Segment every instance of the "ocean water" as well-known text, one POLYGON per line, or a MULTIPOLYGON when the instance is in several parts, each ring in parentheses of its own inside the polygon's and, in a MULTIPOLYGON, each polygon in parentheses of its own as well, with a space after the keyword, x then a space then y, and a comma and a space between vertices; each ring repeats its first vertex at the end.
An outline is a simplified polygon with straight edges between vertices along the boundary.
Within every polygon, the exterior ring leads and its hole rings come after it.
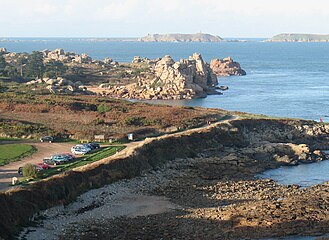
POLYGON ((308 187, 328 181, 329 181, 328 170, 329 172, 329 160, 308 164, 302 164, 295 166, 285 166, 275 169, 268 170, 256 176, 258 177, 266 179, 270 178, 281 184, 289 185, 296 184, 302 187, 308 187))
POLYGON ((314 120, 319 120, 321 116, 324 121, 329 121, 329 43, 270 43, 257 41, 243 42, 199 43, 153 43, 131 42, 93 42, 76 39, 14 39, 21 41, 0 42, 0 47, 6 47, 8 51, 17 52, 29 52, 37 50, 61 48, 78 53, 86 53, 96 59, 102 59, 110 57, 119 62, 129 62, 137 55, 153 59, 169 54, 176 60, 187 57, 195 52, 201 53, 206 62, 214 58, 223 58, 229 56, 240 63, 243 69, 247 72, 247 76, 237 77, 227 77, 219 78, 219 84, 229 86, 229 90, 222 95, 215 95, 202 99, 175 101, 161 101, 161 103, 187 106, 197 106, 242 111, 273 116, 300 118, 314 120))

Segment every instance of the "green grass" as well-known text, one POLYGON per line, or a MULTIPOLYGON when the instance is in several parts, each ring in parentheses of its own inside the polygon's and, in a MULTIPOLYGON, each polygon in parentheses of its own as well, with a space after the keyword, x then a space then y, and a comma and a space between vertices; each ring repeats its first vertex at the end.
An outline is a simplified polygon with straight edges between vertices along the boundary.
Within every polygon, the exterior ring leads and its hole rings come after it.
POLYGON ((4 145, 0 145, 0 165, 4 165, 14 161, 20 160, 21 158, 26 157, 31 155, 35 152, 37 151, 35 147, 30 145, 24 144, 2 144, 4 145))
POLYGON ((11 138, 7 137, 9 138, 5 137, 0 137, 0 141, 19 141, 23 139, 17 138, 11 138))
POLYGON ((82 157, 77 158, 75 161, 60 165, 52 167, 53 168, 43 171, 42 174, 38 178, 43 179, 56 174, 63 172, 68 171, 74 168, 86 165, 95 162, 113 155, 117 152, 121 151, 126 147, 124 146, 111 146, 104 148, 94 153, 86 155, 82 157))

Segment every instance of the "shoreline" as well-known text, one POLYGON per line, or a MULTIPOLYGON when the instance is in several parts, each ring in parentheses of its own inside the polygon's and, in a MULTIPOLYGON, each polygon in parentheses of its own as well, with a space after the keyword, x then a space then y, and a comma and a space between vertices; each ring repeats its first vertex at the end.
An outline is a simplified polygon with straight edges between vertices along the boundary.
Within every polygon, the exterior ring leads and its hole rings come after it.
MULTIPOLYGON (((193 158, 180 158, 166 162, 164 166, 142 172, 141 176, 130 179, 125 179, 103 187, 86 192, 75 201, 67 206, 57 207, 47 210, 38 216, 42 219, 39 226, 25 229, 20 236, 29 239, 65 239, 69 238, 90 239, 95 237, 105 239, 119 238, 132 239, 146 239, 150 236, 156 239, 162 238, 167 239, 198 239, 202 238, 213 239, 231 239, 277 237, 296 235, 313 235, 317 236, 327 233, 325 227, 313 228, 315 226, 291 221, 291 213, 296 219, 308 218, 310 213, 302 209, 318 204, 323 207, 325 203, 320 201, 307 203, 307 199, 323 197, 329 188, 329 182, 301 189, 298 185, 281 185, 270 179, 258 179, 255 174, 270 168, 281 166, 270 161, 268 166, 263 163, 256 163, 252 160, 238 158, 238 164, 232 154, 232 148, 227 146, 220 149, 221 154, 216 150, 212 153, 204 152, 193 158), (287 226, 281 226, 280 221, 287 222, 287 226), (218 167, 224 163, 224 168, 218 167)), ((240 157, 252 149, 240 148, 240 157)), ((329 199, 329 193, 324 197, 329 199)))
MULTIPOLYGON (((161 165, 174 164, 169 168, 176 172, 168 185, 160 186, 151 193, 160 196, 164 196, 176 205, 180 205, 185 209, 194 209, 187 218, 187 222, 201 218, 197 222, 209 215, 209 222, 204 222, 207 226, 214 221, 219 223, 223 221, 229 223, 229 227, 219 224, 212 225, 218 230, 233 231, 232 235, 239 233, 237 226, 244 227, 242 220, 235 226, 234 213, 239 212, 248 218, 248 212, 243 212, 246 206, 240 205, 242 196, 256 197, 254 192, 257 188, 260 192, 260 200, 255 200, 257 204, 261 201, 272 200, 263 204, 258 207, 267 207, 280 199, 283 193, 298 197, 300 192, 298 188, 286 186, 281 187, 271 181, 267 182, 262 181, 254 183, 252 179, 255 173, 271 168, 275 168, 282 165, 294 165, 296 160, 300 162, 311 162, 321 158, 314 150, 319 148, 324 143, 320 136, 326 133, 329 129, 317 124, 310 126, 306 125, 308 121, 247 119, 235 120, 216 123, 206 128, 196 129, 168 136, 145 140, 145 144, 133 151, 128 155, 116 161, 110 159, 101 161, 93 164, 88 167, 83 167, 71 173, 66 173, 35 184, 26 190, 33 194, 40 190, 44 191, 42 199, 37 200, 39 204, 46 200, 52 187, 59 184, 66 193, 57 192, 52 198, 65 197, 54 201, 48 208, 58 204, 65 206, 82 192, 92 188, 97 188, 119 179, 136 177, 146 171, 154 171, 156 177, 161 165), (241 191, 248 195, 237 195, 231 205, 229 199, 225 200, 225 196, 233 196, 241 191), (284 162, 285 159, 273 157, 273 153, 279 153, 288 155, 288 161, 284 162), (279 191, 272 196, 268 193, 270 185, 279 191), (218 215, 218 211, 220 206, 224 207, 220 211, 222 220, 213 217, 218 215), (308 149, 305 160, 300 159, 301 154, 308 149), (227 189, 227 195, 221 196, 222 189, 227 189), (300 142, 308 144, 306 149, 300 142), (226 211, 228 205, 233 211, 226 211), (290 140, 291 144, 281 144, 290 140), (262 139, 267 138, 267 143, 262 139), (110 181, 105 179, 110 177, 110 181), (216 212, 214 216, 212 210, 216 212)), ((164 213, 151 216, 156 218, 169 217, 164 213)), ((10 192, 11 198, 15 199, 15 194, 19 194, 19 190, 10 192)), ((311 192, 306 194, 302 193, 307 197, 318 197, 311 192)), ((263 228, 267 223, 259 221, 259 229, 263 228)), ((292 235, 295 226, 293 222, 289 231, 292 235)), ((326 191, 327 186, 323 185, 319 191, 326 191)), ((246 201, 247 207, 252 207, 251 201, 246 201)), ((196 222, 190 226, 204 225, 196 222)), ((136 226, 137 222, 133 222, 130 226, 136 226)), ((284 221, 287 214, 282 214, 284 221)), ((294 197, 287 202, 295 201, 294 197)), ((278 234, 274 229, 272 234, 278 234)), ((259 219, 258 215, 252 219, 259 219)), ((164 230, 169 226, 163 226, 164 230)), ((175 222, 176 217, 171 219, 175 222)), ((180 232, 176 232, 178 237, 180 232)))

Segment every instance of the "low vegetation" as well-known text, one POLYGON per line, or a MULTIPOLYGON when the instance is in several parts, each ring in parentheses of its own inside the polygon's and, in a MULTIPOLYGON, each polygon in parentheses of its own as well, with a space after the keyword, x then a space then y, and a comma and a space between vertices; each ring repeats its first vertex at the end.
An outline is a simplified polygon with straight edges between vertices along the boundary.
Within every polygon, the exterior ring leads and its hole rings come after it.
POLYGON ((3 144, 1 145, 0 146, 0 166, 3 165, 7 164, 14 161, 20 160, 21 158, 29 156, 36 152, 36 148, 30 145, 22 144, 3 144))
POLYGON ((206 109, 186 107, 180 107, 161 105, 157 106, 145 103, 135 103, 127 101, 94 96, 77 96, 20 94, 7 92, 0 95, 0 109, 1 113, 0 124, 0 134, 10 137, 38 138, 45 135, 51 135, 62 138, 70 138, 84 140, 93 140, 94 135, 104 135, 116 139, 121 139, 126 137, 127 133, 133 133, 138 138, 150 136, 160 135, 168 132, 168 129, 188 129, 203 125, 210 121, 216 121, 228 114, 226 111, 215 109, 206 109))

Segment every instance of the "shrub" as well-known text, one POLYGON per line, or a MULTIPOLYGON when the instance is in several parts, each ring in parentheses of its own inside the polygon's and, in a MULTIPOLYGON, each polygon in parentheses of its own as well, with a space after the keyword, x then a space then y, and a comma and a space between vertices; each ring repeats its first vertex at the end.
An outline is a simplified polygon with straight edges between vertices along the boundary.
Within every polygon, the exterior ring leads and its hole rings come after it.
POLYGON ((29 177, 36 178, 37 174, 37 170, 36 169, 32 164, 28 163, 26 164, 25 164, 22 171, 23 171, 23 176, 25 177, 29 177))
POLYGON ((145 117, 129 117, 125 119, 125 124, 129 126, 141 126, 145 125, 146 121, 145 122, 145 117))
POLYGON ((99 125, 105 124, 105 120, 101 118, 96 118, 93 122, 94 124, 99 125))
POLYGON ((100 104, 99 106, 98 104, 97 111, 102 114, 107 112, 111 111, 112 108, 104 104, 100 104))

